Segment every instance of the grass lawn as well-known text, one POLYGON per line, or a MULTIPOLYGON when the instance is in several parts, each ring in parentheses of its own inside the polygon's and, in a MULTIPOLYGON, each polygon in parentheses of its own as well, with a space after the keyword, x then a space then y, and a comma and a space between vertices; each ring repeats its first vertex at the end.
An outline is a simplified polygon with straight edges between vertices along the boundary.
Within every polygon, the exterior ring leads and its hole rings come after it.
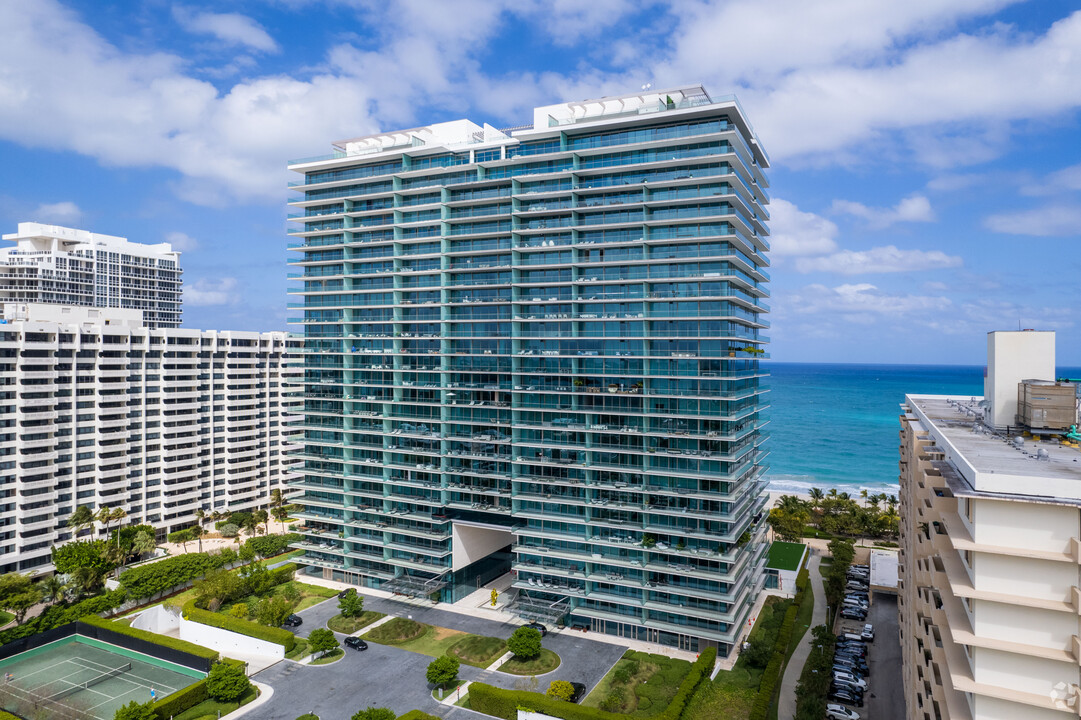
POLYGON ((663 710, 671 701, 680 683, 692 667, 689 662, 658 655, 628 650, 581 704, 634 717, 649 717, 663 710))
POLYGON ((505 653, 505 642, 498 638, 474 635, 446 628, 419 623, 405 618, 396 617, 363 635, 364 640, 391 645, 410 651, 435 657, 450 655, 463 663, 483 668, 505 653))
MULTIPOLYGON (((750 667, 741 655, 731 671, 721 671, 712 682, 703 682, 685 710, 682 720, 713 720, 718 717, 727 720, 747 720, 756 696, 764 669, 750 667)), ((756 640, 762 636, 772 647, 775 641, 786 610, 792 600, 774 597, 768 597, 749 636, 756 640)))
POLYGON ((482 636, 469 634, 459 640, 445 652, 463 663, 477 667, 485 668, 506 652, 506 642, 498 637, 482 636))
POLYGON ((345 634, 352 634, 378 620, 386 616, 385 614, 373 611, 364 611, 362 615, 356 618, 347 618, 339 614, 331 618, 327 623, 327 627, 333 631, 345 634))
POLYGON ((16 618, 13 614, 6 611, 0 610, 0 626, 6 625, 10 622, 16 618))
POLYGON ((344 650, 341 648, 336 648, 325 655, 319 658, 312 660, 310 664, 313 665, 323 665, 335 662, 341 659, 344 655, 344 650))
POLYGON ((556 653, 546 648, 542 648, 540 655, 534 659, 526 660, 512 657, 497 669, 510 674, 529 676, 534 675, 541 675, 555 670, 560 664, 560 658, 556 653))
POLYGON ((310 654, 308 647, 308 642, 307 638, 297 636, 295 639, 295 645, 293 649, 286 654, 285 658, 292 660, 299 660, 310 654))
POLYGON ((241 697, 239 702, 221 702, 210 699, 204 701, 175 716, 172 720, 201 720, 205 718, 217 718, 235 710, 239 707, 248 703, 255 699, 257 695, 257 689, 253 686, 241 697))
POLYGON ((795 571, 799 569, 799 564, 806 547, 801 543, 795 543, 779 541, 774 541, 771 546, 768 554, 767 567, 780 570, 795 571))

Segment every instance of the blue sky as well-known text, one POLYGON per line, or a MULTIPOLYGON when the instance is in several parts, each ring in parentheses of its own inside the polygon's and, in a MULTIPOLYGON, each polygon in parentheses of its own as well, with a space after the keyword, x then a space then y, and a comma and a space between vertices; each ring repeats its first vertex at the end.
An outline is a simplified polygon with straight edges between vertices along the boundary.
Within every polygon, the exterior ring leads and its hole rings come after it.
POLYGON ((533 106, 635 91, 647 81, 659 88, 702 82, 713 95, 737 94, 772 158, 772 357, 781 361, 983 363, 986 331, 1021 326, 1058 331, 1059 365, 1081 365, 1081 292, 1081 12, 1073 1, 907 0, 903 3, 860 0, 744 0, 666 3, 630 0, 468 0, 442 1, 275 0, 205 3, 0 0, 0 229, 13 233, 19 221, 53 222, 148 242, 170 241, 184 253, 186 326, 228 329, 285 329, 288 159, 326 153, 332 140, 462 117, 503 127, 527 122, 533 106))

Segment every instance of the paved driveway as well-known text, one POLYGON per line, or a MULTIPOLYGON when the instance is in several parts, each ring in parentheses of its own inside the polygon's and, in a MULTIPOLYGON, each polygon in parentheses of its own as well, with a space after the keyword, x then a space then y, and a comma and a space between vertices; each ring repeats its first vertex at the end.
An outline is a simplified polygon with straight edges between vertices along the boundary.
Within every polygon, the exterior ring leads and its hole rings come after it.
POLYGON ((873 623, 875 630, 875 640, 868 652, 871 690, 865 699, 866 717, 870 720, 904 720, 905 708, 901 667, 901 651, 897 599, 895 595, 883 593, 875 593, 867 621, 873 623))
MULTIPOLYGON (((323 720, 346 720, 355 712, 368 706, 387 707, 400 714, 412 709, 420 709, 435 715, 477 718, 475 714, 441 705, 432 699, 424 676, 431 657, 369 642, 369 651, 357 652, 346 648, 346 658, 327 666, 306 666, 285 660, 257 674, 253 678, 274 687, 274 696, 260 711, 260 717, 269 720, 292 720, 307 712, 314 712, 323 720)), ((543 691, 551 680, 559 679, 583 682, 590 691, 626 650, 622 647, 590 640, 578 631, 550 632, 542 644, 560 655, 563 663, 555 671, 539 677, 539 689, 543 691)), ((365 609, 411 618, 417 621, 472 633, 507 638, 520 623, 500 622, 439 609, 365 596, 365 609)), ((324 627, 328 619, 338 613, 336 597, 300 612, 305 622, 296 632, 304 637, 313 629, 324 627)), ((519 677, 462 665, 459 678, 477 681, 511 689, 519 677)))

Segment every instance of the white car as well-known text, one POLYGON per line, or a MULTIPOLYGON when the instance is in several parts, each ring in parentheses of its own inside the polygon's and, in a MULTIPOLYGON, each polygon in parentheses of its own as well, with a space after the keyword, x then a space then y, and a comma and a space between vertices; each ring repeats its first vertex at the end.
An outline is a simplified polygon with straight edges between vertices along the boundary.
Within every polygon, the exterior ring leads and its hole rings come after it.
POLYGON ((826 709, 826 717, 830 720, 859 720, 860 716, 854 711, 849 709, 842 705, 833 703, 828 703, 826 709))
POLYGON ((867 681, 852 673, 838 670, 833 671, 833 678, 836 680, 840 680, 850 685, 860 688, 861 690, 865 690, 867 686, 867 681))

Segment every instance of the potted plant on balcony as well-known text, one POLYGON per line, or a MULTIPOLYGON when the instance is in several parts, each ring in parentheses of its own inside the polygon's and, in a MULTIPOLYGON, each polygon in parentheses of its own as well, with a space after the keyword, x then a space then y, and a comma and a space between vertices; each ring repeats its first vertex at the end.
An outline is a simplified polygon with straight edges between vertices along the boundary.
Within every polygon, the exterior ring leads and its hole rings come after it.
POLYGON ((656 544, 656 538, 649 534, 647 534, 642 536, 642 546, 646 548, 653 548, 656 544))

